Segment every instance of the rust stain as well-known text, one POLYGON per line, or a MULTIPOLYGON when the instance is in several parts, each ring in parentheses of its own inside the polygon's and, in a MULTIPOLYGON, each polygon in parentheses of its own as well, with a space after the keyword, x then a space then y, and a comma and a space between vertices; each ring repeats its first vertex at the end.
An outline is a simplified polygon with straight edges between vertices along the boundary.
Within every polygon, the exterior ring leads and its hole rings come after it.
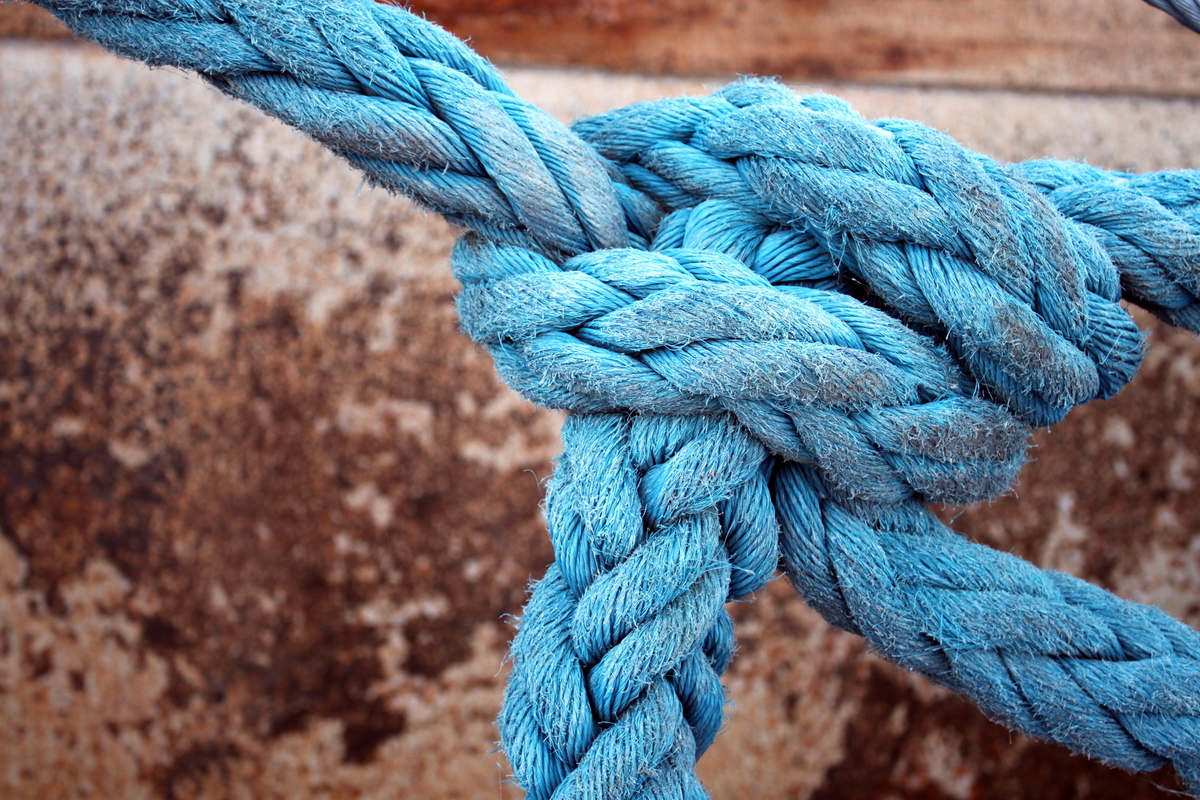
MULTIPOLYGON (((1119 0, 1049 4, 1028 0, 999 5, 975 2, 949 4, 935 0, 846 0, 741 0, 733 4, 704 0, 586 0, 518 2, 511 0, 381 0, 407 7, 466 39, 484 56, 505 64, 585 66, 622 72, 734 76, 740 74, 778 75, 789 81, 852 80, 1045 90, 1193 95, 1200 89, 1200 46, 1187 31, 1161 13, 1119 0)), ((31 38, 70 38, 71 33, 47 12, 26 4, 0 4, 0 36, 31 38)))
MULTIPOLYGON (((165 112, 155 75, 137 78, 125 95, 94 74, 84 90, 57 95, 65 104, 85 95, 130 113, 88 124, 120 139, 90 185, 106 211, 91 219, 67 188, 83 180, 75 167, 43 168, 38 143, 66 139, 50 120, 19 114, 14 195, 46 200, 4 230, 9 254, 0 299, 0 546, 0 599, 21 623, 0 628, 16 666, 3 688, 28 713, 3 732, 21 797, 70 796, 89 780, 108 797, 141 785, 161 797, 228 796, 232 787, 256 795, 356 797, 389 778, 472 792, 504 773, 486 753, 486 774, 442 775, 428 757, 430 707, 448 721, 451 758, 465 724, 492 743, 505 615, 520 608, 526 584, 551 558, 537 507, 555 436, 547 415, 507 399, 484 356, 457 335, 447 274, 404 271, 410 261, 443 259, 450 236, 409 210, 371 226, 335 206, 353 194, 357 181, 313 154, 288 162, 289 135, 230 110, 210 142, 193 146, 211 160, 202 168, 163 155, 168 136, 138 119, 185 125, 196 95, 165 112), (287 267, 298 251, 254 250, 258 238, 281 246, 310 232, 323 260, 314 275, 264 291, 263 274, 287 267), (315 322, 306 290, 344 288, 315 322), (103 763, 87 774, 80 742, 94 742, 103 763), (505 446, 513 431, 528 438, 526 453, 505 446)), ((937 753, 982 762, 969 797, 1016 796, 1044 783, 1051 797, 1111 785, 1115 796, 1148 798, 1162 774, 1133 779, 1046 746, 1011 740, 967 706, 869 661, 857 641, 828 630, 778 582, 756 603, 734 605, 742 648, 728 679, 737 700, 730 729, 701 763, 716 797, 749 796, 765 774, 779 780, 779 796, 879 794, 884 786, 904 797, 956 796, 969 775, 934 768, 937 753)), ((1200 515, 1191 499, 1200 468, 1193 456, 1200 385, 1200 344, 1158 325, 1146 366, 1132 388, 1108 403, 1080 410, 1039 440, 1016 497, 964 511, 953 521, 966 535, 1148 598, 1196 624, 1200 557, 1188 544, 1200 515), (1161 558, 1147 587, 1132 564, 1161 558)))
MULTIPOLYGON (((323 331, 312 328, 295 298, 246 299, 231 275, 225 309, 234 317, 226 348, 205 356, 195 346, 220 299, 190 297, 182 282, 192 267, 183 262, 146 263, 140 245, 118 246, 120 268, 76 262, 54 252, 59 237, 47 230, 40 259, 60 267, 6 286, 10 326, 0 345, 21 356, 0 366, 0 380, 13 390, 0 404, 0 528, 29 563, 24 587, 45 592, 60 608, 59 589, 97 559, 109 560, 153 602, 153 612, 134 611, 146 649, 173 665, 167 698, 179 710, 202 706, 224 726, 267 739, 302 730, 315 718, 342 721, 346 762, 367 763, 382 742, 405 731, 406 718, 374 690, 384 677, 379 630, 361 619, 365 606, 381 597, 439 599, 434 617, 418 615, 403 627, 411 655, 395 667, 431 679, 468 657, 476 627, 521 607, 527 577, 551 559, 538 514, 539 486, 519 469, 489 468, 458 454, 460 444, 482 434, 462 417, 463 396, 483 408, 501 395, 488 363, 456 332, 447 285, 406 285, 407 310, 396 323, 396 350, 372 354, 369 340, 390 287, 382 277, 332 315, 323 331), (383 413, 369 432, 339 422, 339 414, 387 396, 427 411, 428 432, 383 413), (97 308, 92 325, 82 325, 62 302, 99 274, 127 309, 97 308), (360 485, 375 486, 375 508, 357 507, 346 498, 360 485), (463 580, 463 563, 479 564, 476 579, 463 580), (140 363, 147 372, 131 384, 130 370, 140 363)), ((189 786, 240 756, 234 743, 208 739, 191 745, 154 779, 165 797, 190 796, 189 786)), ((491 423, 501 442, 508 426, 527 426, 539 412, 518 404, 491 423)), ((50 650, 29 655, 31 678, 50 672, 50 650)), ((76 247, 105 233, 73 229, 69 235, 76 247)), ((530 465, 545 475, 548 463, 530 465)))
POLYGON ((916 691, 913 679, 873 659, 863 659, 847 667, 855 672, 848 701, 860 704, 844 733, 845 759, 831 768, 809 800, 831 800, 848 797, 894 797, 903 800, 999 800, 1027 796, 1032 791, 1045 798, 1093 798, 1097 800, 1148 800, 1167 797, 1186 788, 1169 767, 1152 774, 1135 775, 1106 769, 1075 756, 1060 747, 1040 743, 987 721, 971 703, 947 692, 916 691))

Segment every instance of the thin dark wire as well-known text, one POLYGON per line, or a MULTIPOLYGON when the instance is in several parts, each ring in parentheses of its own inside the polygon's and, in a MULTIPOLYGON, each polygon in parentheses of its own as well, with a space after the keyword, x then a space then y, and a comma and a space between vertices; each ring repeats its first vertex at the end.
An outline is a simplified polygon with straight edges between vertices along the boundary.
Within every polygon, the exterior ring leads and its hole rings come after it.
POLYGON ((1144 0, 1149 4, 1163 11, 1171 16, 1181 24, 1196 32, 1200 32, 1200 2, 1196 0, 1144 0))

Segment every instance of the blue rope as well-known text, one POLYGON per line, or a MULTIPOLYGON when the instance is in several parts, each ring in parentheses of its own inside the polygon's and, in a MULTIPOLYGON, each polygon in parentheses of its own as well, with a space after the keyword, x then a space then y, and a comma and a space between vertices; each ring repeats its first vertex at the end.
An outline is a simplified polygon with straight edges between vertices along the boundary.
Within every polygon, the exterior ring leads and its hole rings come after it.
POLYGON ((923 501, 966 503, 1005 491, 1022 465, 1029 425, 1051 425, 1076 405, 1117 392, 1139 367, 1143 338, 1119 301, 1138 303, 1172 324, 1200 330, 1200 173, 1130 175, 1052 161, 1002 166, 915 122, 865 119, 827 95, 798 96, 772 82, 746 81, 707 97, 643 103, 577 123, 573 131, 515 97, 492 68, 455 38, 402 10, 359 0, 311 5, 300 0, 43 0, 68 25, 121 55, 195 70, 218 88, 288 122, 348 159, 377 184, 412 197, 470 231, 453 251, 463 328, 490 349, 503 378, 530 400, 571 411, 546 511, 557 561, 536 586, 520 624, 500 729, 515 779, 533 798, 704 797, 692 768, 719 730, 734 633, 724 603, 760 592, 780 564, 804 598, 835 626, 861 635, 894 662, 973 698, 994 720, 1130 770, 1154 770, 1168 762, 1200 793, 1200 635, 1161 613, 960 539, 924 510, 923 501))

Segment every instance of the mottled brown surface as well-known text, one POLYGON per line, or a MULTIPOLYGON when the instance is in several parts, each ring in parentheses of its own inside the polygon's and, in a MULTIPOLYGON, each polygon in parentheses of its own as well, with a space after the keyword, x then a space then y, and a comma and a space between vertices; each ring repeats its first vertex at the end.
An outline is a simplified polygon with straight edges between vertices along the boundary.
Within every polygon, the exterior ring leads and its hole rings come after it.
MULTIPOLYGON (((174 714, 189 720, 137 774, 159 797, 192 797, 206 781, 223 782, 280 737, 301 734, 317 723, 337 723, 344 763, 367 764, 385 741, 408 731, 410 713, 392 699, 392 684, 438 685, 447 671, 470 660, 481 635, 499 643, 507 634, 500 616, 520 608, 526 583, 550 558, 538 514, 539 482, 557 445, 555 416, 536 412, 498 385, 487 359, 456 333, 450 275, 432 265, 446 254, 451 232, 403 203, 356 196, 357 178, 298 138, 269 127, 251 112, 222 102, 216 118, 107 81, 49 69, 72 86, 59 107, 76 108, 75 92, 97 91, 115 106, 89 118, 21 115, 7 126, 22 162, 9 176, 21 197, 6 202, 5 268, 0 296, 0 345, 9 355, 0 367, 0 528, 11 544, 21 587, 52 619, 72 616, 71 593, 97 569, 128 583, 110 610, 128 618, 131 659, 156 664, 162 683, 146 722, 110 724, 106 736, 118 741, 174 714), (224 136, 200 165, 183 157, 210 124, 224 136), (171 130, 150 122, 170 108, 171 130)), ((14 630, 18 674, 36 683, 59 676, 56 641, 33 642, 14 630)), ((68 670, 65 691, 87 695, 91 670, 68 670)), ((21 782, 22 791, 38 797, 45 786, 21 782)))
POLYGON ((0 37, 27 38, 46 40, 60 40, 69 39, 73 36, 69 29, 48 12, 35 5, 23 2, 12 2, 0 5, 0 37))
MULTIPOLYGON (((550 557, 536 504, 557 443, 558 416, 531 409, 495 383, 487 358, 455 334, 445 260, 453 232, 401 201, 361 189, 358 177, 310 143, 170 71, 148 71, 78 48, 41 46, 0 51, 0 148, 0 344, 0 728, 0 797, 204 798, 518 797, 493 746, 509 614, 550 557)), ((700 767, 715 798, 1154 798, 1175 778, 1118 773, 988 724, 969 704, 877 661, 857 639, 829 629, 778 580, 756 602, 735 605, 740 651, 726 681, 732 699, 727 727, 700 767)), ((1156 329, 1145 369, 1129 390, 1040 435, 1016 496, 958 514, 954 524, 972 536, 1089 578, 1200 624, 1200 513, 1191 499, 1199 472, 1200 345, 1189 335, 1156 329)), ((1200 106, 1194 103, 842 88, 866 114, 914 114, 1001 157, 1078 156, 1127 167, 1183 166, 1200 148, 1200 106)), ((699 87, 557 73, 515 74, 520 93, 563 115, 699 87)))
MULTIPOLYGON (((416 0, 404 4, 470 41, 477 50, 500 64, 582 66, 625 72, 734 76, 740 74, 780 75, 791 81, 853 80, 898 83, 1195 96, 1200 93, 1200 38, 1139 0, 838 0, 535 0, 416 0)), ((47 15, 28 7, 0 5, 0 35, 62 37, 65 30, 47 15)))
POLYGON ((586 0, 522 2, 507 0, 421 0, 411 4, 494 58, 505 63, 575 65, 670 74, 765 74, 806 81, 840 79, 947 85, 1023 87, 1053 90, 1195 94, 1200 86, 1200 40, 1165 15, 1135 0, 1080 1, 1016 0, 1010 2, 919 0, 743 0, 731 3, 720 0, 586 0))

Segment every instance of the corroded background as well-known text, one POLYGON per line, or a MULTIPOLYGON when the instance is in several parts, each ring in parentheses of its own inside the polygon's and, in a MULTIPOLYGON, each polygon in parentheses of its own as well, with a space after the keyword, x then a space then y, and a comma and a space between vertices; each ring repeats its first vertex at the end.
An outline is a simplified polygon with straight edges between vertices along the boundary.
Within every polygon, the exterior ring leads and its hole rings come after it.
MULTIPOLYGON (((477 51, 501 63, 537 66, 584 66, 628 73, 712 75, 756 74, 781 76, 792 82, 847 80, 908 84, 1191 96, 1200 92, 1200 40, 1166 15, 1137 0, 735 0, 385 0, 410 8, 469 40, 477 51)), ((70 37, 68 30, 33 6, 19 5, 0 10, 0 35, 70 37)))
MULTIPOLYGON (((404 201, 364 189, 355 173, 311 143, 172 70, 149 71, 81 46, 0 42, 0 596, 0 796, 18 798, 514 797, 491 723, 500 702, 510 618, 550 557, 537 507, 562 420, 514 397, 494 380, 487 356, 457 334, 446 257, 454 232, 404 201)), ((1002 730, 962 701, 875 660, 857 640, 829 629, 778 580, 755 602, 736 605, 740 651, 728 676, 730 721, 700 770, 715 798, 1152 798, 1175 783, 1172 775, 1128 776, 1002 730)), ((1014 496, 947 515, 965 534, 1056 568, 1068 570, 1200 625, 1200 513, 1192 499, 1199 472, 1200 345, 1191 337, 1138 318, 1153 331, 1143 372, 1119 398, 1078 411, 1036 442, 1014 496)), ((876 88, 831 85, 869 115, 918 117, 1001 159, 1056 155, 1134 169, 1197 166, 1200 104, 1190 100, 876 88)), ((705 90, 699 82, 550 71, 513 71, 519 93, 566 118, 643 98, 705 90)))

